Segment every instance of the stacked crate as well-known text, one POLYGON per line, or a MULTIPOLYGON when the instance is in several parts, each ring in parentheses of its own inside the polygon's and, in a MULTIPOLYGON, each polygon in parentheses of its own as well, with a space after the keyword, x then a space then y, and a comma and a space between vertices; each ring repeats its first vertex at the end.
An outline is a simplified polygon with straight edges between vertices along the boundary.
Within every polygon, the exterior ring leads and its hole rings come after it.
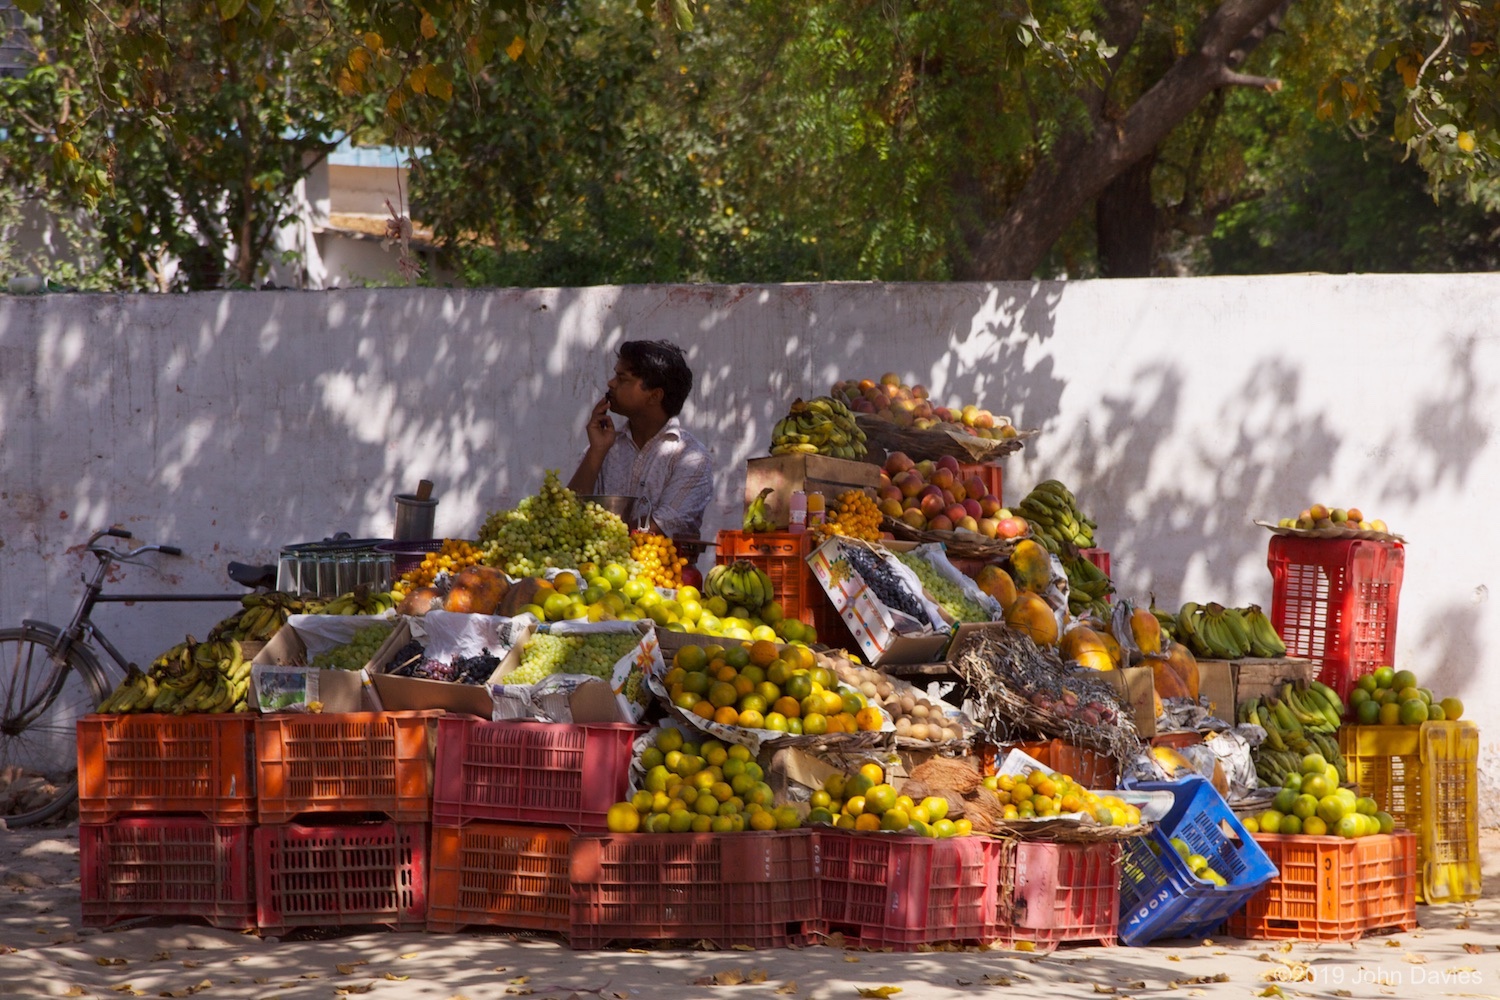
POLYGON ((434 731, 440 711, 327 714, 272 714, 256 718, 257 827, 254 832, 256 923, 272 934, 294 927, 384 924, 399 929, 424 928, 427 915, 427 863, 433 768, 434 731))
POLYGON ((565 935, 571 930, 570 858, 575 834, 606 829, 605 819, 610 805, 625 798, 633 744, 642 727, 620 724, 565 725, 530 721, 487 721, 449 714, 439 721, 434 785, 430 899, 426 925, 430 931, 454 931, 472 925, 565 935))
POLYGON ((254 721, 247 715, 140 715, 89 715, 77 724, 82 914, 85 925, 100 926, 133 917, 197 918, 219 928, 244 929, 256 924, 251 847, 256 804, 253 761, 254 721))

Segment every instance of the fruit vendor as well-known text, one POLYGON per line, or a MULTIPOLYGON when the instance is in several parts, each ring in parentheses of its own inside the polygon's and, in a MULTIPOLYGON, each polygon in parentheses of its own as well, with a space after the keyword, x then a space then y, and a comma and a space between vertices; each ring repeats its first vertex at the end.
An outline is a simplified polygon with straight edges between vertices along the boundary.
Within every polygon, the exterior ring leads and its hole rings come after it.
POLYGON ((653 530, 668 537, 698 538, 705 510, 712 498, 712 462, 708 449, 682 426, 679 415, 692 387, 693 375, 680 348, 667 341, 625 341, 619 348, 614 373, 601 400, 593 408, 586 427, 588 448, 568 484, 576 493, 639 496, 636 521, 649 520, 653 530), (610 412, 626 417, 624 426, 617 429, 610 412))

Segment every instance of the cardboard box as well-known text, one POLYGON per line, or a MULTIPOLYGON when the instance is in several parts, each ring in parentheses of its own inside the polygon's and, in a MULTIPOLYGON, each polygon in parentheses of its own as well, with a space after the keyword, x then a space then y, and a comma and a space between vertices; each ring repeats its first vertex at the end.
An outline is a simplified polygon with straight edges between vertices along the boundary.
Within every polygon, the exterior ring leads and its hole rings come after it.
POLYGON ((857 653, 873 666, 912 663, 930 663, 939 659, 952 634, 948 631, 934 631, 929 624, 918 625, 905 615, 898 618, 877 599, 864 582, 839 556, 839 540, 832 537, 806 559, 858 645, 857 653))
POLYGON ((561 721, 564 705, 571 723, 636 723, 640 717, 640 706, 627 704, 623 691, 631 670, 638 667, 647 678, 665 673, 657 630, 649 620, 634 622, 554 622, 548 627, 558 634, 595 631, 628 630, 637 632, 640 637, 636 649, 617 661, 611 681, 589 679, 568 690, 545 691, 546 680, 525 688, 505 688, 505 677, 519 666, 523 643, 515 646, 490 679, 491 695, 495 703, 494 720, 535 718, 539 710, 551 721, 561 721))
POLYGON ((1233 669, 1234 675, 1236 706, 1254 698, 1278 694, 1284 682, 1289 681, 1306 683, 1316 678, 1316 665, 1312 660, 1285 657, 1266 659, 1246 659, 1231 661, 1198 661, 1225 664, 1233 669))
POLYGON ((1234 669, 1232 663, 1225 661, 1200 661, 1198 662, 1199 680, 1199 701, 1216 717, 1232 726, 1235 721, 1236 702, 1234 669))
POLYGON ((531 633, 530 627, 524 630, 522 639, 509 650, 484 684, 471 684, 391 675, 386 672, 391 666, 395 653, 412 639, 409 623, 404 619, 371 660, 372 682, 386 710, 441 710, 472 715, 488 720, 493 717, 494 708, 489 682, 519 665, 520 646, 531 633))
POLYGON ((747 461, 744 501, 747 508, 763 488, 769 487, 775 490, 766 500, 767 517, 775 530, 784 531, 788 529, 790 517, 789 508, 791 494, 798 490, 823 493, 831 509, 833 499, 849 489, 858 488, 872 491, 879 486, 880 467, 866 462, 838 459, 820 455, 802 455, 798 454, 755 458, 747 461))
POLYGON ((368 683, 369 665, 360 671, 314 669, 310 667, 307 646, 297 628, 286 624, 258 651, 252 661, 252 680, 247 696, 249 707, 257 711, 276 711, 291 707, 291 702, 261 710, 259 694, 262 688, 276 687, 286 690, 299 687, 301 695, 294 704, 319 702, 323 713, 339 713, 383 710, 383 704, 368 683))

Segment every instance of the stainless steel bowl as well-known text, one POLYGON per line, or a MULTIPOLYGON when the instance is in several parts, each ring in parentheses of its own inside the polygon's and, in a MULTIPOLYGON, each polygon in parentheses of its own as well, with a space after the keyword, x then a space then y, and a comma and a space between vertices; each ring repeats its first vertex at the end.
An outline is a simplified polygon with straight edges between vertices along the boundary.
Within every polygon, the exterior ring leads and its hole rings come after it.
POLYGON ((580 495, 579 500, 586 502, 593 502, 618 516, 629 526, 634 526, 634 511, 639 497, 620 495, 580 495))

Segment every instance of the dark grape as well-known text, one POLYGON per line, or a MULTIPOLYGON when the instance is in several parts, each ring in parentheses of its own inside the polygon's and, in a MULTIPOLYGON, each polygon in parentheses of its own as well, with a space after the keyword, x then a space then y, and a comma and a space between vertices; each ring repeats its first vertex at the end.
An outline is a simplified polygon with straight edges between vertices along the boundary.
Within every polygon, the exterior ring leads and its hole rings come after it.
POLYGON ((860 546, 845 545, 841 547, 841 553, 875 595, 886 607, 898 610, 915 618, 920 622, 928 622, 928 616, 920 601, 907 588, 904 583, 885 562, 883 558, 860 546))

